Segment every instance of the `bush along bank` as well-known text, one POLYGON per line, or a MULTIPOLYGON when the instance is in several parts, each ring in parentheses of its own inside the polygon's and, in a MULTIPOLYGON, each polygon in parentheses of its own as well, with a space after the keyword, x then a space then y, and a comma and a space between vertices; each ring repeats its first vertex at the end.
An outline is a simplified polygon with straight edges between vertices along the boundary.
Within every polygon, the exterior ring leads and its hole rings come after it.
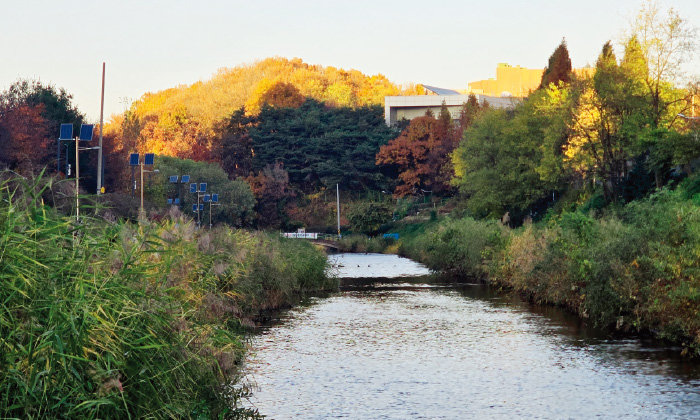
POLYGON ((326 277, 326 256, 308 244, 281 239, 274 236, 224 228, 198 232, 189 220, 175 216, 159 222, 136 225, 85 218, 78 224, 43 204, 54 188, 50 181, 14 179, 0 183, 0 384, 0 417, 35 418, 214 418, 246 418, 257 414, 237 407, 245 392, 235 387, 236 375, 245 350, 243 331, 261 310, 288 305, 305 292, 338 287, 335 279, 326 277))
POLYGON ((546 221, 510 230, 493 221, 480 221, 472 219, 446 219, 417 237, 402 240, 399 252, 424 263, 431 268, 487 280, 521 293, 533 301, 564 306, 596 325, 629 332, 651 332, 657 337, 681 344, 685 355, 700 356, 700 194, 694 191, 693 182, 674 191, 663 190, 645 199, 633 202, 598 218, 577 211, 565 212, 546 221))

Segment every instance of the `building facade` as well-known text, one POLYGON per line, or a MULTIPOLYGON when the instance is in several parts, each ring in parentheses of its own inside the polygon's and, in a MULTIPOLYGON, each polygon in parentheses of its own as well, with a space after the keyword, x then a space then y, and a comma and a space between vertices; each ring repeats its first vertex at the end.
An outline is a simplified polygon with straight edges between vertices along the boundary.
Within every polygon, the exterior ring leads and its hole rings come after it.
MULTIPOLYGON (((431 95, 399 96, 389 96, 385 97, 385 120, 387 125, 392 126, 403 119, 410 120, 417 117, 424 116, 429 109, 436 117, 439 113, 443 102, 454 120, 459 119, 462 106, 468 101, 469 95, 452 94, 444 95, 433 94, 431 95)), ((481 105, 486 102, 491 106, 497 108, 511 108, 520 100, 516 98, 504 97, 496 97, 474 94, 481 105)))

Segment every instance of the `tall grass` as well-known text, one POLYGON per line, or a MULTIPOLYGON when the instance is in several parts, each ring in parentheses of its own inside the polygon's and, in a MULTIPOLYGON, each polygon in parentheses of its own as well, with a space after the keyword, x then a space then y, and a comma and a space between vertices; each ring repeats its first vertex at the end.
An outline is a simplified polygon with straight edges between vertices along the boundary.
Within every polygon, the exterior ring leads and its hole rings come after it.
POLYGON ((51 181, 15 179, 0 182, 0 417, 39 418, 168 418, 213 417, 226 418, 255 417, 257 413, 239 408, 243 391, 232 388, 245 347, 241 330, 263 308, 288 304, 293 295, 336 285, 325 276, 325 256, 308 245, 285 242, 272 237, 224 228, 204 233, 195 230, 193 225, 177 215, 164 222, 136 226, 84 218, 79 225, 43 204, 43 199, 53 187, 51 181))

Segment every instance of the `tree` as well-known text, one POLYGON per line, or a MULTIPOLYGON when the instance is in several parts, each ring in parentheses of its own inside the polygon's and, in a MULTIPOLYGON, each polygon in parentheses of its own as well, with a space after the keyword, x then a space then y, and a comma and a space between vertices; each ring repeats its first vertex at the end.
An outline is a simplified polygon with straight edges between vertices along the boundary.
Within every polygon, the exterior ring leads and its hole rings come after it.
POLYGON ((541 81, 540 88, 545 88, 551 84, 568 83, 571 81, 572 67, 566 42, 563 38, 562 41, 549 58, 548 63, 544 70, 541 81))
POLYGON ((74 123, 74 132, 77 132, 79 125, 84 122, 84 117, 72 103, 72 96, 64 88, 57 89, 52 85, 44 84, 39 81, 33 80, 21 79, 14 83, 4 92, 0 96, 0 109, 10 110, 23 106, 35 107, 41 105, 41 115, 49 124, 48 128, 50 133, 57 136, 59 129, 61 123, 74 123))
MULTIPOLYGON (((165 203, 167 198, 173 198, 178 197, 178 191, 182 200, 181 208, 188 214, 192 214, 192 205, 197 202, 196 194, 192 194, 186 189, 188 185, 168 183, 168 177, 172 175, 190 175, 190 180, 197 183, 207 182, 207 193, 218 193, 220 206, 212 206, 212 222, 225 222, 233 226, 243 227, 253 225, 255 199, 250 187, 243 179, 230 180, 225 172, 216 163, 198 162, 188 159, 182 159, 166 156, 156 156, 155 167, 161 171, 159 175, 153 174, 155 179, 148 183, 148 196, 156 202, 165 203)), ((209 205, 203 213, 207 218, 203 224, 208 223, 209 205)))
POLYGON ((380 148, 376 156, 376 165, 396 166, 398 174, 398 184, 393 192, 396 197, 419 194, 423 190, 428 190, 438 194, 449 190, 449 181, 453 174, 443 172, 444 166, 441 161, 434 159, 441 155, 446 158, 444 146, 445 138, 437 135, 439 131, 438 120, 429 114, 412 120, 407 128, 396 138, 380 148))
POLYGON ((0 110, 0 164, 20 172, 31 171, 47 164, 51 155, 49 147, 54 144, 49 135, 51 125, 42 115, 43 105, 32 106, 24 105, 18 105, 4 110, 0 110))
POLYGON ((323 188, 334 188, 336 183, 343 185, 345 189, 357 191, 367 189, 386 189, 387 180, 374 164, 374 157, 381 147, 397 134, 384 123, 382 107, 333 108, 309 98, 298 108, 281 108, 264 105, 248 132, 253 142, 252 163, 254 171, 259 172, 268 165, 282 163, 289 175, 290 183, 305 192, 311 192, 323 188))
MULTIPOLYGON (((51 85, 45 85, 38 81, 18 80, 5 91, 0 94, 0 145, 0 158, 7 165, 16 169, 26 170, 28 165, 34 167, 48 165, 53 155, 51 146, 55 144, 61 123, 73 123, 75 133, 85 118, 71 102, 73 97, 63 89, 57 89, 51 85)), ((49 165, 50 170, 56 166, 49 165)))
POLYGON ((459 125, 454 124, 450 114, 444 102, 436 119, 429 110, 425 116, 413 119, 402 133, 386 145, 381 147, 376 156, 376 164, 391 168, 397 172, 398 184, 394 191, 395 196, 402 197, 407 195, 420 194, 421 190, 430 191, 438 196, 452 193, 451 181, 454 172, 450 155, 459 142, 463 128, 469 125, 481 110, 476 99, 472 94, 469 101, 462 107, 459 125))
POLYGON ((390 206, 385 203, 367 202, 358 202, 350 207, 347 215, 351 228, 354 232, 358 232, 373 236, 379 233, 381 225, 388 222, 391 218, 392 212, 390 206))
POLYGON ((286 209, 288 203, 294 197, 294 193, 289 187, 289 176, 287 172, 280 163, 270 165, 266 165, 257 175, 248 177, 247 181, 251 187, 256 200, 255 210, 257 214, 257 227, 269 227, 282 228, 288 221, 288 217, 286 209))
POLYGON ((231 179, 238 177, 245 177, 251 175, 254 154, 253 141, 248 131, 254 122, 256 118, 246 115, 245 108, 241 107, 233 113, 216 128, 216 137, 214 141, 218 155, 218 159, 222 167, 229 175, 231 179))
POLYGON ((260 103, 275 107, 290 108, 297 108, 302 105, 305 99, 299 90, 293 84, 282 82, 277 82, 264 93, 260 98, 260 103))
POLYGON ((696 51, 697 39, 697 31, 687 20, 683 18, 672 8, 663 12, 655 1, 647 0, 642 7, 633 21, 629 29, 629 39, 634 39, 645 59, 647 70, 640 74, 644 80, 651 103, 651 123, 653 128, 666 124, 672 124, 677 121, 677 113, 668 113, 668 107, 683 101, 683 96, 679 97, 678 92, 674 95, 669 90, 672 84, 679 82, 683 75, 683 64, 690 60, 696 51))
POLYGON ((477 217, 500 217, 508 211, 513 219, 522 219, 540 201, 549 194, 553 186, 542 180, 536 169, 542 160, 541 141, 548 123, 547 116, 538 112, 537 103, 539 99, 536 95, 511 112, 492 109, 482 114, 464 134, 463 140, 452 155, 455 171, 454 183, 466 198, 468 209, 477 217))

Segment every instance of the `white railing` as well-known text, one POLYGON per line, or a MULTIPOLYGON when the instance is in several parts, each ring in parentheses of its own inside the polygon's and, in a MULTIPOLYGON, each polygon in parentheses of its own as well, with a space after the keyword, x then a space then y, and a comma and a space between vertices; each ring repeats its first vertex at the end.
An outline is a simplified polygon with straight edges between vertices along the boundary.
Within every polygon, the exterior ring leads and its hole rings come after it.
POLYGON ((310 239, 318 239, 319 234, 317 233, 294 232, 292 233, 282 233, 282 236, 288 238, 310 239))

